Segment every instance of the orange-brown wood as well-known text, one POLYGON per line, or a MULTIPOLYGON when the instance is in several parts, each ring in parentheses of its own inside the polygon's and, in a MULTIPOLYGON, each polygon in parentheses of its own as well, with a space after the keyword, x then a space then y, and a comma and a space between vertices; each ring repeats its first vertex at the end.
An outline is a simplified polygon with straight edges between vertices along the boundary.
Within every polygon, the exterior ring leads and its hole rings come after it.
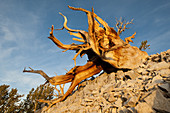
MULTIPOLYGON (((67 17, 60 13, 64 18, 65 22, 64 20, 63 28, 59 29, 54 29, 54 26, 52 25, 50 33, 49 39, 53 41, 59 48, 64 49, 64 51, 70 50, 74 50, 78 53, 74 56, 73 60, 75 61, 75 67, 74 67, 64 75, 50 77, 45 73, 41 70, 34 70, 31 68, 28 70, 24 69, 23 73, 24 72, 37 73, 43 76, 47 81, 53 85, 59 85, 71 82, 71 84, 69 88, 65 94, 63 94, 63 88, 60 85, 61 91, 60 95, 62 94, 64 95, 61 97, 57 98, 50 101, 42 100, 38 100, 41 102, 45 102, 50 104, 50 106, 67 98, 67 96, 71 94, 74 89, 81 81, 94 75, 97 74, 103 70, 109 73, 117 70, 118 69, 132 69, 139 66, 148 56, 147 52, 142 51, 137 47, 131 46, 128 42, 133 42, 131 38, 135 38, 136 31, 132 36, 125 38, 125 42, 120 38, 120 34, 127 29, 127 25, 132 24, 132 21, 124 23, 125 22, 121 20, 123 19, 118 20, 116 25, 117 31, 113 28, 109 27, 109 25, 102 19, 94 13, 94 9, 92 7, 92 11, 89 11, 85 9, 81 8, 77 8, 69 6, 69 8, 73 10, 85 12, 87 16, 88 20, 88 32, 83 30, 78 30, 72 29, 67 26, 67 17), (80 42, 83 44, 72 44, 68 45, 64 44, 57 39, 53 34, 54 30, 64 30, 62 29, 66 29, 70 34, 75 36, 79 38, 74 38, 72 39, 80 42), (79 54, 82 56, 87 53, 88 59, 87 63, 83 66, 76 66, 76 59, 79 54), (102 25, 103 27, 100 26, 102 25)), ((58 88, 56 90, 59 92, 58 88)))

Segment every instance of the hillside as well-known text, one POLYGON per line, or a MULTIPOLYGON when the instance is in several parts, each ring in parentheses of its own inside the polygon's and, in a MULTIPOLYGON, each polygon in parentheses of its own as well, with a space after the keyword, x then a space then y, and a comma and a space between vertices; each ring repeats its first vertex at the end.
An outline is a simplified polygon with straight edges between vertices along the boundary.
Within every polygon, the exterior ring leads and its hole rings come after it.
MULTIPOLYGON (((117 113, 115 112, 122 113, 150 113, 159 112, 166 113, 170 112, 170 49, 166 51, 159 54, 155 54, 148 57, 146 61, 140 66, 132 70, 124 72, 121 70, 108 74, 104 72, 94 79, 93 77, 89 80, 83 81, 78 89, 64 101, 58 103, 49 109, 47 113, 104 113, 117 113)), ((37 111, 37 113, 43 112, 47 108, 45 107, 42 109, 37 111)))

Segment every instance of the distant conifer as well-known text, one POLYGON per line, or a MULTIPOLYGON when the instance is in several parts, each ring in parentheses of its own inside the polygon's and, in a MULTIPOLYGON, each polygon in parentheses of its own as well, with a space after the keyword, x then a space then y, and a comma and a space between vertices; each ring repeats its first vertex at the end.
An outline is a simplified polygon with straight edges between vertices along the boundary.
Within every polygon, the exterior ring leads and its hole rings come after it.
POLYGON ((147 42, 147 40, 143 41, 142 41, 140 46, 139 49, 142 50, 143 49, 144 50, 148 48, 149 49, 150 49, 149 46, 151 45, 147 45, 148 40, 147 42))
POLYGON ((53 99, 53 93, 54 89, 49 85, 51 84, 47 84, 45 85, 41 85, 36 88, 35 90, 33 87, 27 96, 25 100, 24 98, 24 100, 21 104, 21 106, 22 106, 20 111, 30 113, 34 113, 34 111, 43 107, 44 103, 39 102, 36 100, 40 99, 49 100, 53 99))
POLYGON ((6 84, 0 86, 0 112, 3 113, 15 113, 19 111, 20 107, 18 102, 21 100, 19 99, 25 95, 20 95, 16 92, 19 90, 12 88, 9 92, 9 89, 10 85, 4 85, 6 84))

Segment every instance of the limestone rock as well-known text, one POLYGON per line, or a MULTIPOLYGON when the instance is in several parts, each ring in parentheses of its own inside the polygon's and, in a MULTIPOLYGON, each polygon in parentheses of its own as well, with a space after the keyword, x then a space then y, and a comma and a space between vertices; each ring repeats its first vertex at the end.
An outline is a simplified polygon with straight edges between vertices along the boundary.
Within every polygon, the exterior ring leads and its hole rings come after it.
POLYGON ((75 89, 75 91, 72 95, 68 96, 66 100, 58 103, 52 107, 47 111, 44 110, 48 107, 44 107, 42 110, 37 110, 36 113, 75 113, 147 113, 166 112, 170 112, 170 61, 170 49, 160 54, 157 54, 149 56, 144 63, 140 66, 132 70, 128 70, 125 72, 122 70, 108 74, 104 72, 94 79, 85 80, 81 83, 79 88, 75 89))
POLYGON ((129 98, 124 104, 124 106, 127 106, 134 107, 138 101, 138 98, 135 96, 133 96, 129 98))
POLYGON ((159 85, 159 87, 164 89, 165 90, 169 93, 170 93, 170 83, 166 83, 159 85))
POLYGON ((168 68, 169 69, 165 68, 167 69, 162 69, 158 71, 155 72, 159 73, 162 77, 169 78, 170 78, 170 69, 168 68))
POLYGON ((139 113, 156 113, 152 108, 152 107, 147 104, 148 103, 143 102, 139 102, 137 106, 135 108, 138 112, 139 113))
POLYGON ((115 103, 116 106, 118 107, 122 107, 122 101, 119 97, 115 103))
POLYGON ((147 97, 145 99, 146 103, 150 106, 156 110, 160 112, 169 112, 170 110, 170 106, 169 108, 170 104, 170 101, 164 97, 159 89, 156 90, 151 93, 153 94, 151 94, 147 97))
MULTIPOLYGON (((136 78, 136 77, 140 75, 136 72, 132 70, 131 70, 127 72, 125 72, 125 78, 127 76, 131 77, 129 78, 132 79, 132 80, 136 78)), ((142 71, 143 71, 143 70, 142 69, 142 71)))

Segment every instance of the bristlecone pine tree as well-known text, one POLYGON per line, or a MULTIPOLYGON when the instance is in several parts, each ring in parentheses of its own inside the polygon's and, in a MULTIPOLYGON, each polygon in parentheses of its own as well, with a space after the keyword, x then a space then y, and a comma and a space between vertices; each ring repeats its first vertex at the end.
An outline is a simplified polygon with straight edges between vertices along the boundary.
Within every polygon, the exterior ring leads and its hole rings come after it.
POLYGON ((36 101, 39 99, 43 99, 50 100, 53 98, 53 93, 54 89, 49 85, 51 84, 47 84, 45 85, 41 85, 36 88, 35 90, 33 87, 27 96, 26 99, 25 98, 23 102, 21 102, 21 105, 20 112, 32 113, 36 110, 42 108, 44 104, 40 102, 36 101))
POLYGON ((64 20, 63 28, 59 30, 65 29, 72 35, 76 36, 78 38, 73 38, 73 40, 77 41, 82 43, 77 44, 73 43, 69 45, 64 44, 57 39, 54 35, 54 31, 60 29, 55 29, 53 25, 52 25, 49 37, 48 38, 56 44, 59 48, 64 49, 64 52, 68 50, 72 50, 76 51, 76 54, 73 59, 75 63, 75 66, 64 75, 50 77, 45 73, 41 70, 35 70, 31 68, 29 69, 24 68, 23 72, 36 73, 41 75, 51 84, 55 86, 71 82, 71 84, 69 88, 66 93, 59 97, 50 101, 44 99, 39 100, 40 102, 44 102, 49 104, 48 110, 53 104, 63 101, 71 94, 74 89, 81 81, 101 72, 102 70, 108 73, 115 71, 122 69, 121 70, 133 69, 139 66, 148 56, 149 55, 145 52, 140 50, 138 47, 132 46, 128 43, 133 42, 132 39, 135 38, 136 32, 131 36, 125 38, 125 41, 120 38, 120 36, 127 28, 128 30, 127 25, 132 24, 132 21, 128 21, 126 22, 121 19, 117 21, 115 28, 110 27, 105 21, 96 14, 95 15, 93 7, 91 12, 85 9, 68 6, 70 9, 83 12, 86 13, 88 21, 88 31, 72 29, 67 26, 67 17, 60 13, 64 18, 65 22, 64 20), (83 66, 76 66, 76 59, 79 54, 82 58, 82 56, 86 54, 88 57, 87 63, 83 66))
POLYGON ((10 86, 8 85, 1 85, 0 88, 0 113, 14 113, 19 112, 20 106, 18 102, 19 102, 21 97, 23 97, 23 95, 20 95, 16 92, 19 90, 12 88, 9 92, 9 88, 10 86))
POLYGON ((144 41, 142 41, 140 46, 139 49, 141 50, 143 50, 141 49, 146 50, 147 48, 150 49, 149 47, 151 46, 146 43, 149 41, 146 40, 144 41))

